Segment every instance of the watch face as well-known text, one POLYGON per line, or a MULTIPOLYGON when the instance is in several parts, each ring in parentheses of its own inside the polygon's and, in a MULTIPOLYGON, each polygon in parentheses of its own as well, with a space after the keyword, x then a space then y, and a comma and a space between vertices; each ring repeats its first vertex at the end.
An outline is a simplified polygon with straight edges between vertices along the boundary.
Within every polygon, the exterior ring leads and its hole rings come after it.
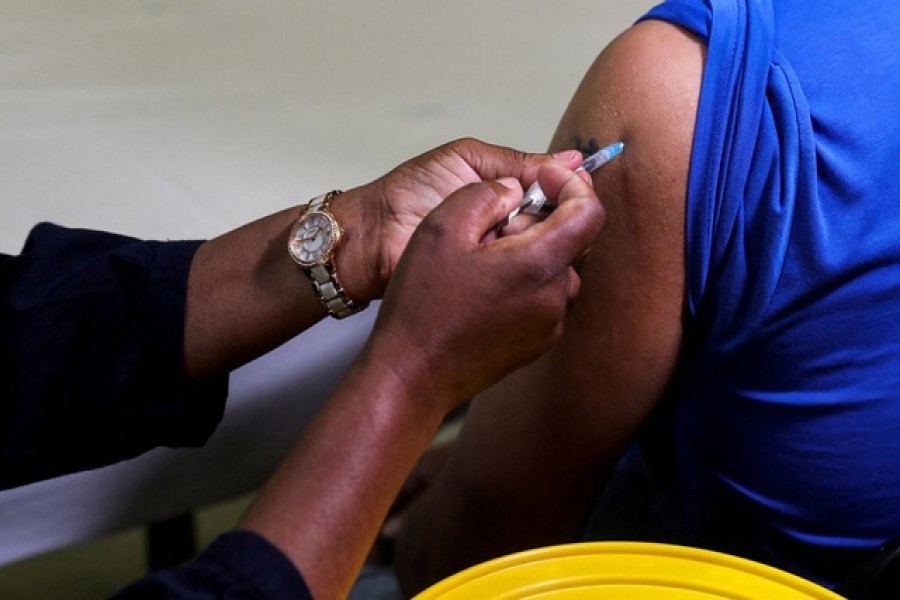
POLYGON ((340 238, 340 230, 336 222, 327 213, 314 211, 306 214, 297 221, 291 230, 288 243, 291 256, 300 265, 306 267, 324 263, 330 257, 340 238))

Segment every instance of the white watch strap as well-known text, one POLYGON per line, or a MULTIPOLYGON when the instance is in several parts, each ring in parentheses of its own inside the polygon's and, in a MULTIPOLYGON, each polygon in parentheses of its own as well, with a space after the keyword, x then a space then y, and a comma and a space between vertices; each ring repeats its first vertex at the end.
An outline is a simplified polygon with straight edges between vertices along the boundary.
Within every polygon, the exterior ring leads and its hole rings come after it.
POLYGON ((332 317, 340 319, 350 316, 365 308, 365 305, 359 306, 346 295, 331 262, 321 265, 317 265, 306 270, 313 284, 317 296, 332 317))
MULTIPOLYGON (((356 303, 348 297, 340 281, 332 260, 328 260, 326 263, 304 269, 311 280, 317 297, 333 318, 340 319, 350 316, 365 309, 369 303, 356 303)), ((319 211, 330 212, 329 208, 331 200, 343 192, 336 190, 311 199, 305 212, 319 211)))

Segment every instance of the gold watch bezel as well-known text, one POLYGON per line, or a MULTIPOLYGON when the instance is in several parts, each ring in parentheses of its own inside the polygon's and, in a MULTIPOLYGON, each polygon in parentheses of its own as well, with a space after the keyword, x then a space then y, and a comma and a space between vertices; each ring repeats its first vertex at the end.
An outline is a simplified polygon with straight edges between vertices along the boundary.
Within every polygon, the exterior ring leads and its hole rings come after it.
POLYGON ((304 268, 311 268, 318 265, 325 265, 332 260, 343 239, 343 230, 332 213, 323 207, 315 210, 308 210, 295 221, 290 230, 288 238, 288 248, 289 254, 295 263, 304 268), (302 249, 298 247, 296 239, 303 227, 312 220, 324 218, 327 222, 330 233, 329 238, 320 254, 314 259, 304 259, 300 253, 302 249))

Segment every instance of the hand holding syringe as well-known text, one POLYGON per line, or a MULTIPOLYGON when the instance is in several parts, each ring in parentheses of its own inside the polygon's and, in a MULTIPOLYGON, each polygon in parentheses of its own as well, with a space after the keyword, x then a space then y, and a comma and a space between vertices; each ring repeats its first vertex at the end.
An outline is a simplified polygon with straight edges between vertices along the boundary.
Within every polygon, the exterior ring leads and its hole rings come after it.
MULTIPOLYGON (((547 204, 547 198, 537 181, 525 193, 521 204, 509 214, 505 221, 500 224, 501 227, 509 225, 513 218, 520 213, 538 215, 550 213, 556 206, 547 204)), ((581 166, 575 171, 582 171, 593 172, 620 154, 624 148, 624 142, 617 142, 601 149, 597 152, 585 158, 581 166)))

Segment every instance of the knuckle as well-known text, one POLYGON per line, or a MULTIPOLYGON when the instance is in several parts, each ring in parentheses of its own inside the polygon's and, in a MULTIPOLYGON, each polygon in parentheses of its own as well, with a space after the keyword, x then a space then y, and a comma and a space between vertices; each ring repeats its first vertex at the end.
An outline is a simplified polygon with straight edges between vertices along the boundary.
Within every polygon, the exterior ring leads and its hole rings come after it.
POLYGON ((520 150, 514 148, 504 147, 502 150, 506 152, 508 159, 512 162, 518 164, 523 164, 527 162, 529 158, 534 156, 530 154, 520 150))
POLYGON ((564 331, 564 324, 563 320, 559 320, 553 328, 550 333, 548 337, 548 347, 554 345, 562 339, 564 331))
POLYGON ((530 248, 528 252, 523 254, 523 259, 527 266, 534 281, 545 287, 549 285, 552 286, 558 281, 562 272, 563 262, 554 249, 536 245, 530 248))
POLYGON ((463 156, 477 156, 480 150, 485 144, 479 140, 473 137, 461 137, 447 144, 447 147, 452 149, 463 156))
POLYGON ((551 325, 559 322, 564 316, 568 300, 565 282, 559 278, 555 278, 555 280, 550 282, 546 285, 542 285, 534 300, 533 305, 536 320, 551 325))
POLYGON ((492 211, 494 206, 498 203, 502 195, 508 192, 507 188, 496 182, 486 182, 484 183, 475 183, 468 186, 471 192, 470 209, 471 213, 479 213, 487 211, 492 211))
POLYGON ((416 234, 422 237, 428 239, 433 243, 446 238, 452 229, 443 219, 437 218, 427 218, 418 225, 416 234))

